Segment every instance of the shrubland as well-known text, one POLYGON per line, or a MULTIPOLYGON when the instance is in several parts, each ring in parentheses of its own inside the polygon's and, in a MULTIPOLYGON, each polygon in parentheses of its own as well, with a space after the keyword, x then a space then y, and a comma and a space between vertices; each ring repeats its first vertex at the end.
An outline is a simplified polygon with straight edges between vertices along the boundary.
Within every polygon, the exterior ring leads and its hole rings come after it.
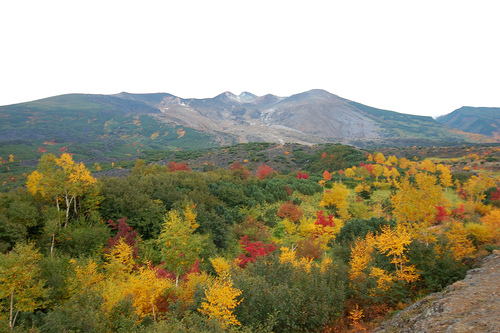
POLYGON ((213 167, 196 172, 194 163, 171 161, 165 165, 137 160, 126 177, 95 177, 84 164, 75 162, 70 154, 42 155, 36 170, 27 175, 25 186, 0 194, 0 316, 2 330, 40 332, 68 331, 109 332, 324 332, 369 328, 372 322, 462 278, 477 259, 500 245, 500 178, 477 161, 492 157, 498 148, 489 153, 468 151, 460 163, 445 156, 429 158, 389 155, 378 152, 363 152, 351 147, 332 145, 308 155, 294 154, 299 169, 279 172, 264 161, 253 163, 234 156, 229 168, 213 167))

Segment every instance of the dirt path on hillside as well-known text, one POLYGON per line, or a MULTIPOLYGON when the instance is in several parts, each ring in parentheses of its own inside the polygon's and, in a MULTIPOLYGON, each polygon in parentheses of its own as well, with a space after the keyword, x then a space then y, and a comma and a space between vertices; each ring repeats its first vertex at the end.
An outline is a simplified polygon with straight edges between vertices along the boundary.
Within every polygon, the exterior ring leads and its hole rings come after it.
POLYGON ((420 333, 433 332, 465 332, 469 333, 490 332, 500 332, 500 251, 495 250, 493 254, 485 258, 480 267, 469 271, 463 281, 458 281, 441 292, 432 294, 405 309, 373 331, 378 333, 387 332, 416 332, 420 333))

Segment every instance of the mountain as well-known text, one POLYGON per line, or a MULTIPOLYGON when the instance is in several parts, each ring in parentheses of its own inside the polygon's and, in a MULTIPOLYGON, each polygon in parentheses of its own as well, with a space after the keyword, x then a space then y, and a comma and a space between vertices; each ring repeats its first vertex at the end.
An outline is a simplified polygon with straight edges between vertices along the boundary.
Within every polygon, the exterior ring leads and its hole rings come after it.
POLYGON ((70 151, 80 159, 101 156, 131 158, 138 156, 145 150, 164 150, 195 149, 249 142, 263 142, 313 144, 331 142, 340 142, 359 146, 376 145, 438 145, 444 142, 462 142, 468 140, 465 136, 439 123, 430 117, 416 116, 378 109, 345 99, 323 90, 316 89, 286 97, 271 95, 257 96, 249 92, 244 92, 239 95, 228 92, 207 99, 185 99, 166 93, 142 94, 121 93, 112 95, 72 94, 52 97, 31 102, 0 107, 0 156, 19 155, 23 160, 40 158, 40 153, 70 151))
POLYGON ((486 107, 471 107, 465 106, 456 110, 451 113, 437 118, 437 122, 464 132, 479 134, 495 138, 500 138, 500 108, 486 107))
POLYGON ((214 135, 178 125, 159 122, 154 116, 161 114, 160 110, 152 105, 163 100, 169 94, 159 94, 141 95, 140 99, 134 100, 134 95, 124 98, 115 96, 83 94, 68 94, 30 102, 0 107, 0 156, 8 156, 12 154, 19 157, 23 160, 39 158, 41 153, 48 152, 56 153, 67 151, 76 154, 78 159, 100 156, 113 156, 125 158, 136 156, 146 149, 164 149, 197 148, 217 146, 218 144, 214 135))
POLYGON ((148 95, 134 95, 123 93, 115 96, 144 102, 159 109, 162 114, 155 114, 155 118, 163 122, 172 122, 177 124, 212 133, 225 133, 238 142, 262 141, 271 142, 296 142, 306 144, 326 142, 338 142, 362 144, 368 142, 388 143, 393 144, 415 140, 434 141, 463 141, 463 137, 429 117, 410 115, 374 108, 342 98, 323 90, 316 89, 286 97, 267 95, 258 97, 248 92, 236 95, 228 91, 210 99, 184 99, 167 94, 160 101, 148 95))

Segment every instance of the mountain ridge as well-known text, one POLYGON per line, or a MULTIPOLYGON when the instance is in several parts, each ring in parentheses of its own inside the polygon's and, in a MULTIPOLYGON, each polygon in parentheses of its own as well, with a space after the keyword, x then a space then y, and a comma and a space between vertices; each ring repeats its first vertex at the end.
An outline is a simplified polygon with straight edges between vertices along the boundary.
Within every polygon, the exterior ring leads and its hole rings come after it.
POLYGON ((372 107, 346 99, 322 89, 314 89, 289 96, 278 96, 271 94, 259 96, 245 90, 238 95, 227 91, 211 98, 182 98, 169 93, 136 94, 125 92, 110 95, 88 94, 69 94, 50 97, 34 101, 0 107, 1 131, 0 141, 19 140, 50 140, 56 138, 79 142, 100 141, 104 138, 131 142, 135 140, 148 147, 174 149, 182 147, 205 147, 209 145, 229 145, 237 143, 254 142, 296 143, 310 145, 319 143, 336 142, 361 146, 372 145, 398 145, 414 142, 459 142, 470 141, 467 137, 449 127, 443 125, 430 117, 404 114, 372 107), (64 120, 64 125, 54 125, 64 120))
POLYGON ((490 137, 500 139, 500 108, 494 107, 476 107, 464 106, 446 115, 436 118, 436 121, 442 124, 465 132, 484 135, 490 137))

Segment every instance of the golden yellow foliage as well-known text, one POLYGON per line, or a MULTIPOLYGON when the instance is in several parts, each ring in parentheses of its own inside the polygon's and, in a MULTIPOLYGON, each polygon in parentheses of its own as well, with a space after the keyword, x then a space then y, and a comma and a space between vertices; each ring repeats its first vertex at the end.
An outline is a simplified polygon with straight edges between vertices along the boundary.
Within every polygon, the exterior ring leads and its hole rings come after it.
POLYGON ((349 214, 348 215, 349 202, 348 204, 347 199, 349 191, 345 185, 341 183, 335 182, 332 187, 330 191, 326 191, 323 195, 323 197, 320 203, 320 207, 324 206, 327 207, 332 207, 336 209, 336 214, 342 219, 347 219, 349 214))
POLYGON ((354 244, 351 248, 351 255, 349 276, 352 283, 357 283, 361 282, 365 279, 365 275, 364 271, 368 266, 372 259, 371 257, 374 250, 376 240, 373 234, 369 233, 364 240, 357 239, 354 244))
POLYGON ((496 208, 494 209, 493 209, 487 214, 481 218, 481 221, 485 227, 489 230, 492 236, 498 240, 500 237, 500 209, 496 208))
POLYGON ((241 295, 242 291, 234 287, 231 278, 227 275, 216 277, 209 287, 205 289, 205 299, 198 311, 212 319, 219 321, 222 327, 226 328, 232 325, 241 325, 241 324, 233 313, 233 311, 244 299, 237 300, 237 297, 241 295))
POLYGON ((487 243, 491 241, 495 238, 495 233, 491 231, 491 229, 483 223, 484 224, 473 222, 469 222, 464 226, 466 230, 468 235, 478 244, 483 244, 487 243))
POLYGON ((451 251, 457 260, 459 260, 470 255, 475 252, 475 248, 471 241, 467 236, 468 235, 467 231, 462 223, 456 221, 452 221, 449 228, 445 233, 446 238, 450 241, 448 245, 451 251))

